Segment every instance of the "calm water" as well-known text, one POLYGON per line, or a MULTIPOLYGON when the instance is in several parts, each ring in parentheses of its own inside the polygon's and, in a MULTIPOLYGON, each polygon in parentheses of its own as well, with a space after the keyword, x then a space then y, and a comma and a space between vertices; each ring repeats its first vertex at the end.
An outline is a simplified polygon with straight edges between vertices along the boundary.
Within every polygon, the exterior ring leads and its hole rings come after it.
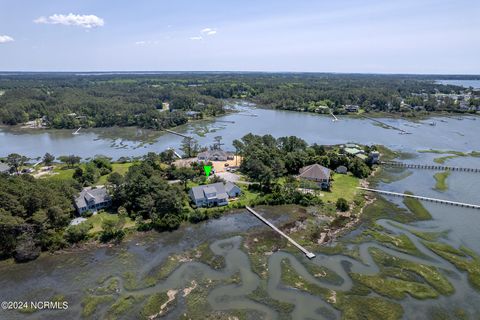
MULTIPOLYGON (((261 134, 271 134, 276 137, 291 135, 296 135, 311 143, 332 144, 351 142, 382 144, 398 150, 412 151, 429 148, 440 149, 451 149, 465 151, 480 150, 480 140, 478 136, 480 129, 480 117, 470 116, 433 119, 438 124, 434 126, 429 125, 430 121, 413 122, 401 119, 381 119, 382 121, 412 133, 408 135, 400 135, 397 131, 380 127, 369 120, 340 117, 341 121, 333 122, 330 117, 306 113, 260 109, 243 106, 241 114, 230 114, 217 120, 224 121, 235 121, 231 123, 215 121, 207 121, 191 123, 174 130, 195 137, 203 145, 213 144, 213 137, 219 135, 223 136, 226 148, 232 148, 231 144, 234 139, 238 139, 248 133, 261 134), (258 117, 246 116, 254 114, 258 117)), ((14 152, 34 158, 49 152, 57 156, 71 154, 75 154, 85 158, 100 154, 106 155, 115 159, 124 156, 141 156, 151 151, 160 152, 170 147, 179 148, 182 138, 178 136, 161 132, 132 128, 110 128, 81 130, 79 135, 72 135, 73 130, 31 130, 0 128, 0 157, 14 152)))
POLYGON ((467 88, 471 87, 476 88, 480 88, 480 80, 437 80, 436 82, 441 84, 450 85, 462 86, 467 88))
MULTIPOLYGON (((120 245, 109 248, 93 248, 78 252, 54 255, 44 255, 31 263, 16 265, 0 261, 0 297, 7 297, 11 300, 40 300, 61 294, 71 303, 68 311, 40 312, 29 315, 17 313, 0 313, 0 319, 81 319, 81 301, 88 291, 99 286, 106 277, 112 277, 122 284, 126 281, 126 272, 133 272, 134 278, 139 281, 156 272, 171 254, 193 249, 200 243, 208 241, 213 252, 225 258, 225 268, 216 270, 195 261, 187 262, 177 269, 166 279, 152 287, 133 289, 122 288, 120 293, 137 296, 190 286, 192 280, 206 279, 224 281, 236 274, 240 277, 239 284, 222 284, 211 289, 207 299, 214 310, 248 309, 268 319, 278 319, 277 311, 244 297, 258 287, 260 279, 252 270, 248 257, 241 248, 239 235, 253 227, 263 227, 256 219, 242 209, 235 213, 169 233, 138 235, 120 245)), ((270 255, 268 262, 269 271, 266 290, 270 298, 295 305, 292 319, 333 319, 341 317, 338 311, 320 297, 287 288, 281 284, 281 261, 287 259, 296 272, 309 282, 334 291, 349 291, 353 285, 345 265, 354 273, 375 274, 380 271, 368 252, 372 246, 400 258, 441 268, 456 290, 452 296, 419 301, 410 297, 400 301, 406 312, 405 319, 425 319, 428 310, 433 307, 461 308, 472 318, 480 313, 480 296, 469 284, 465 274, 427 249, 409 230, 434 231, 448 231, 444 241, 456 247, 464 245, 480 253, 480 211, 429 203, 424 203, 433 216, 432 220, 403 225, 385 219, 376 222, 395 234, 405 233, 427 257, 419 259, 369 241, 359 246, 360 259, 356 260, 342 255, 319 255, 310 262, 299 253, 294 255, 280 251, 270 255), (328 283, 312 276, 304 267, 310 263, 326 267, 338 274, 342 281, 338 283, 328 283)), ((401 135, 396 131, 378 127, 368 120, 345 118, 333 123, 330 118, 311 114, 267 110, 244 107, 242 113, 258 114, 258 118, 235 114, 222 118, 236 123, 208 122, 197 123, 182 127, 178 131, 193 135, 205 144, 211 143, 215 135, 222 135, 229 148, 232 141, 250 132, 277 136, 296 135, 310 142, 329 144, 351 142, 384 144, 397 150, 413 152, 414 157, 404 161, 415 163, 431 163, 439 155, 414 152, 421 149, 438 149, 467 151, 480 150, 480 119, 471 117, 434 119, 436 126, 428 125, 432 120, 417 122, 389 119, 383 121, 413 133, 409 135, 401 135)), ((113 157, 141 155, 149 151, 160 151, 168 147, 176 147, 182 141, 180 137, 145 130, 112 128, 86 130, 76 136, 65 130, 43 131, 30 133, 7 130, 0 132, 1 155, 16 152, 35 157, 48 151, 56 155, 75 153, 85 158, 104 153, 113 157)), ((380 188, 397 192, 412 191, 416 194, 457 201, 480 203, 480 175, 453 171, 447 181, 450 188, 444 192, 435 191, 434 170, 412 170, 411 175, 398 181, 380 184, 380 188)), ((266 207, 258 209, 277 224, 291 207, 266 207)), ((460 157, 448 160, 446 164, 469 167, 480 167, 480 158, 460 157)), ((166 318, 179 318, 185 307, 180 298, 177 306, 166 318)), ((140 305, 134 305, 132 310, 133 314, 138 313, 140 305)), ((387 199, 402 206, 400 199, 387 199)))

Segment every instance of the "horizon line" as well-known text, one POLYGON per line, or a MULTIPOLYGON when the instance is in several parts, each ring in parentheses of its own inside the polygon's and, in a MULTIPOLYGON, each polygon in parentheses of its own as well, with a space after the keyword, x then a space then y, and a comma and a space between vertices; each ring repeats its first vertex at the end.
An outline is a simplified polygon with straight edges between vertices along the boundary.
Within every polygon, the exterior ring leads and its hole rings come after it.
POLYGON ((43 70, 27 71, 23 70, 7 71, 0 70, 0 76, 5 75, 18 73, 27 74, 44 74, 48 73, 67 74, 160 74, 175 73, 182 74, 192 73, 205 74, 210 73, 239 74, 243 73, 253 74, 257 73, 264 74, 326 74, 349 75, 389 75, 412 76, 459 76, 478 77, 480 80, 480 73, 413 73, 405 72, 407 73, 397 72, 346 72, 324 71, 265 71, 257 70, 253 71, 247 70, 198 70, 124 70, 106 70, 98 71, 94 70, 86 71, 73 70, 51 71, 43 70))

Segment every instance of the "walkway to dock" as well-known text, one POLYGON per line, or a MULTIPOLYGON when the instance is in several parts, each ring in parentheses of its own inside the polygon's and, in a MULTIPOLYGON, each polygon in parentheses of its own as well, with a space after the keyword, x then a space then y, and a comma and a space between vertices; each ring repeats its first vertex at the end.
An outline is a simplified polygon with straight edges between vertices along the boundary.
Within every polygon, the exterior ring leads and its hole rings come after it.
POLYGON ((415 199, 427 201, 444 204, 463 207, 476 209, 480 209, 480 205, 471 204, 452 201, 421 196, 412 195, 410 194, 400 193, 382 190, 368 188, 360 187, 356 187, 359 189, 371 192, 387 195, 403 197, 415 198, 415 199))
POLYGON ((469 168, 461 167, 443 166, 439 165, 417 164, 411 164, 396 162, 386 161, 388 162, 381 162, 380 164, 382 165, 394 167, 401 167, 408 168, 421 169, 440 170, 447 171, 445 170, 454 171, 474 172, 478 173, 480 172, 480 168, 469 168))
POLYGON ((194 139, 193 138, 184 134, 179 133, 168 129, 162 129, 162 130, 167 132, 173 134, 186 138, 190 139, 194 139))
POLYGON ((246 205, 246 209, 271 228, 285 238, 292 244, 300 250, 310 259, 314 258, 315 254, 311 252, 310 252, 291 238, 271 223, 258 213, 251 208, 247 206, 246 205))
POLYGON ((362 117, 370 120, 380 124, 388 128, 393 129, 399 131, 400 131, 401 134, 411 134, 411 133, 406 131, 402 129, 391 125, 377 119, 369 117, 364 115, 359 115, 362 117))

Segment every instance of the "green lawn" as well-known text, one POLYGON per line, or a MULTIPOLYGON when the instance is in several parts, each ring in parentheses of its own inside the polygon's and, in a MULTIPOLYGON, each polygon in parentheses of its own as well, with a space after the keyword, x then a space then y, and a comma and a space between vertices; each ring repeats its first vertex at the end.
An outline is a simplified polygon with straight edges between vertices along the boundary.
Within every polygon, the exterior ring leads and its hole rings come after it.
POLYGON ((359 191, 357 188, 359 185, 360 179, 357 178, 351 175, 342 174, 338 174, 334 173, 332 177, 333 177, 331 191, 321 191, 321 199, 326 202, 336 202, 337 199, 341 197, 346 199, 348 202, 352 202, 359 191))
POLYGON ((56 180, 67 180, 72 178, 75 171, 75 168, 70 168, 66 166, 62 166, 58 165, 59 166, 55 166, 53 170, 54 174, 48 176, 44 176, 49 179, 56 180))
MULTIPOLYGON (((102 231, 102 222, 107 219, 112 220, 116 222, 118 222, 119 218, 117 214, 113 214, 105 212, 100 212, 95 215, 93 215, 87 219, 87 222, 91 224, 92 228, 89 230, 89 234, 95 234, 102 231)), ((126 220, 126 224, 125 222, 124 229, 126 229, 131 228, 135 226, 135 221, 127 217, 126 220)))
MULTIPOLYGON (((123 176, 125 175, 130 167, 136 163, 133 162, 130 162, 126 163, 113 163, 112 166, 112 172, 116 172, 123 176)), ((97 182, 98 184, 102 185, 106 184, 107 180, 108 177, 111 173, 110 174, 102 176, 101 176, 97 182)))

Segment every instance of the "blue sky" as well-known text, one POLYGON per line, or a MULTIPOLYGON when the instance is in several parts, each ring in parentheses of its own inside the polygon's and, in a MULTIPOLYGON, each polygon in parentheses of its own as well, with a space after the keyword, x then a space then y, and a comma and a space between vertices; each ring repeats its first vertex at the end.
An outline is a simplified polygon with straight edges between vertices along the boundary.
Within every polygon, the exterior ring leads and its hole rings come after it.
POLYGON ((310 1, 304 0, 286 1, 174 0, 168 1, 154 0, 0 0, 0 71, 160 71, 183 70, 206 71, 300 71, 323 72, 420 73, 480 74, 480 1, 476 0, 404 0, 310 1))

